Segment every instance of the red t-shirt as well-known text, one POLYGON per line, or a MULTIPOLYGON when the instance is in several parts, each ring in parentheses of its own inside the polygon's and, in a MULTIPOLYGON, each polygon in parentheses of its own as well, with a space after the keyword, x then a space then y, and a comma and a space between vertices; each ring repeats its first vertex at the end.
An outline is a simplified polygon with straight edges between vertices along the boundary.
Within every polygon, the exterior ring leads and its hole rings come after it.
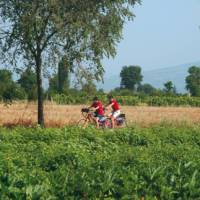
POLYGON ((114 104, 112 106, 112 108, 114 112, 119 110, 120 109, 118 104, 116 100, 114 99, 110 101, 110 104, 114 104))
POLYGON ((102 104, 100 101, 96 101, 98 102, 94 102, 91 107, 92 107, 96 108, 99 107, 96 111, 97 114, 100 115, 104 115, 104 112, 102 104))

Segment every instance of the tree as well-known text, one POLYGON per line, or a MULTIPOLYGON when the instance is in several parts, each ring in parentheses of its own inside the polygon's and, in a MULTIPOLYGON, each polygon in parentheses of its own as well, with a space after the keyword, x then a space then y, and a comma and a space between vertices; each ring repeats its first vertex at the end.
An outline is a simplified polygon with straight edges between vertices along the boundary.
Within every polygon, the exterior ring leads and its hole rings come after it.
POLYGON ((186 88, 190 93, 193 96, 200 96, 200 67, 195 66, 191 66, 193 67, 190 67, 188 71, 189 75, 187 76, 185 80, 186 80, 186 88))
POLYGON ((120 87, 116 87, 118 88, 114 88, 114 89, 110 91, 110 94, 112 94, 112 96, 131 96, 135 94, 135 92, 128 89, 123 89, 120 87))
POLYGON ((20 0, 16 1, 10 0, 4 0, 0 2, 0 21, 1 25, 0 36, 0 46, 2 58, 5 62, 9 61, 17 66, 19 59, 24 61, 23 67, 30 66, 34 66, 36 71, 37 79, 38 105, 38 123, 43 126, 44 125, 42 84, 42 72, 46 71, 50 66, 54 66, 64 54, 68 59, 69 63, 73 64, 73 67, 81 67, 86 69, 88 73, 93 73, 96 80, 101 80, 104 71, 101 61, 106 55, 108 57, 116 55, 116 43, 119 42, 122 36, 122 29, 124 24, 127 19, 133 19, 134 16, 130 8, 141 0, 117 0, 113 1, 109 0, 89 0, 85 1, 81 0, 36 0, 28 1, 20 0))
POLYGON ((58 69, 58 91, 59 93, 63 93, 67 91, 68 89, 69 91, 70 83, 69 74, 71 70, 70 67, 70 63, 68 61, 66 56, 64 56, 59 64, 58 69))
POLYGON ((143 84, 138 87, 138 92, 140 92, 148 95, 152 95, 156 90, 151 84, 143 84))
POLYGON ((49 89, 48 89, 51 94, 51 92, 56 93, 65 93, 69 90, 70 86, 70 83, 69 74, 72 70, 70 65, 69 64, 68 60, 65 55, 59 63, 58 68, 58 72, 54 74, 53 75, 53 76, 49 78, 49 89))
POLYGON ((2 95, 13 82, 12 77, 12 72, 9 72, 11 71, 5 69, 1 69, 0 72, 0 89, 1 87, 0 93, 1 97, 2 95))
POLYGON ((4 69, 1 69, 0 72, 0 98, 4 100, 4 101, 8 101, 10 102, 14 99, 21 99, 25 97, 25 94, 23 90, 13 81, 12 76, 12 72, 8 70, 4 69))
POLYGON ((23 71, 18 81, 17 81, 20 85, 25 91, 27 95, 29 100, 33 100, 37 98, 37 84, 36 75, 34 71, 33 72, 29 66, 25 71, 23 71))
POLYGON ((139 85, 141 84, 143 77, 141 74, 141 67, 137 66, 124 66, 121 71, 120 75, 121 79, 121 88, 132 90, 136 90, 139 85))
POLYGON ((55 74, 51 77, 49 79, 49 85, 48 92, 51 93, 57 93, 58 91, 58 74, 57 73, 55 74))
POLYGON ((173 85, 172 81, 167 81, 169 82, 164 83, 164 91, 167 93, 173 93, 174 89, 174 85, 173 85))
POLYGON ((89 80, 88 82, 83 85, 82 90, 82 91, 87 93, 89 96, 94 95, 97 93, 97 89, 95 84, 94 84, 92 80, 89 80))

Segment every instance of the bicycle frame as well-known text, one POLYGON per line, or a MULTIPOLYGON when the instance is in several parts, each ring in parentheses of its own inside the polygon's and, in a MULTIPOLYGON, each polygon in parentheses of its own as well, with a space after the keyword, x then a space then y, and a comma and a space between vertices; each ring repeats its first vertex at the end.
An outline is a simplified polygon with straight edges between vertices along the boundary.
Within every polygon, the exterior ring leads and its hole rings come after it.
POLYGON ((93 113, 91 111, 87 112, 83 112, 82 110, 82 116, 84 117, 85 121, 86 122, 90 122, 91 123, 96 122, 94 120, 93 113))
MULTIPOLYGON (((81 119, 78 123, 79 125, 80 121, 82 123, 83 121, 83 127, 86 127, 88 123, 90 123, 96 125, 96 123, 95 119, 94 114, 91 110, 87 109, 83 109, 81 110, 83 118, 84 119, 81 119)), ((110 128, 111 126, 112 125, 108 122, 108 118, 104 118, 106 119, 103 121, 99 120, 98 122, 100 127, 105 128, 110 128)))

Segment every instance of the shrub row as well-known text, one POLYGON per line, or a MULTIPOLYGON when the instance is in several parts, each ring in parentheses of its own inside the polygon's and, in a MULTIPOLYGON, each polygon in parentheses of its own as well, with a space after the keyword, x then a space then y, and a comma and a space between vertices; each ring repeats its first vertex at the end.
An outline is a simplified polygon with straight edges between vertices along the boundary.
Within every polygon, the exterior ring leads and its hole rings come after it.
MULTIPOLYGON (((164 96, 160 97, 154 96, 142 96, 144 97, 136 96, 117 96, 115 97, 121 105, 140 106, 138 105, 158 106, 183 106, 200 107, 200 98, 198 97, 190 97, 184 96, 168 97, 164 96)), ((80 95, 53 95, 52 100, 59 104, 91 104, 92 100, 92 96, 80 95)), ((107 101, 106 95, 99 95, 99 97, 102 101, 104 103, 108 102, 107 101)))

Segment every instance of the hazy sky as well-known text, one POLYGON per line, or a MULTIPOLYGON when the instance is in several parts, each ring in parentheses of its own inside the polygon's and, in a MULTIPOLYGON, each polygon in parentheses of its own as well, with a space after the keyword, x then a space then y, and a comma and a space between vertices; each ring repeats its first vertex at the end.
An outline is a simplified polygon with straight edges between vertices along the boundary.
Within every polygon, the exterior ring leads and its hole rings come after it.
POLYGON ((136 16, 134 22, 128 22, 124 29, 124 38, 118 46, 117 51, 117 56, 113 59, 105 59, 106 77, 115 74, 119 74, 122 66, 127 65, 140 65, 145 71, 153 69, 175 66, 181 64, 200 61, 200 28, 199 30, 200 22, 200 0, 143 0, 142 5, 134 7, 134 12, 136 16))

